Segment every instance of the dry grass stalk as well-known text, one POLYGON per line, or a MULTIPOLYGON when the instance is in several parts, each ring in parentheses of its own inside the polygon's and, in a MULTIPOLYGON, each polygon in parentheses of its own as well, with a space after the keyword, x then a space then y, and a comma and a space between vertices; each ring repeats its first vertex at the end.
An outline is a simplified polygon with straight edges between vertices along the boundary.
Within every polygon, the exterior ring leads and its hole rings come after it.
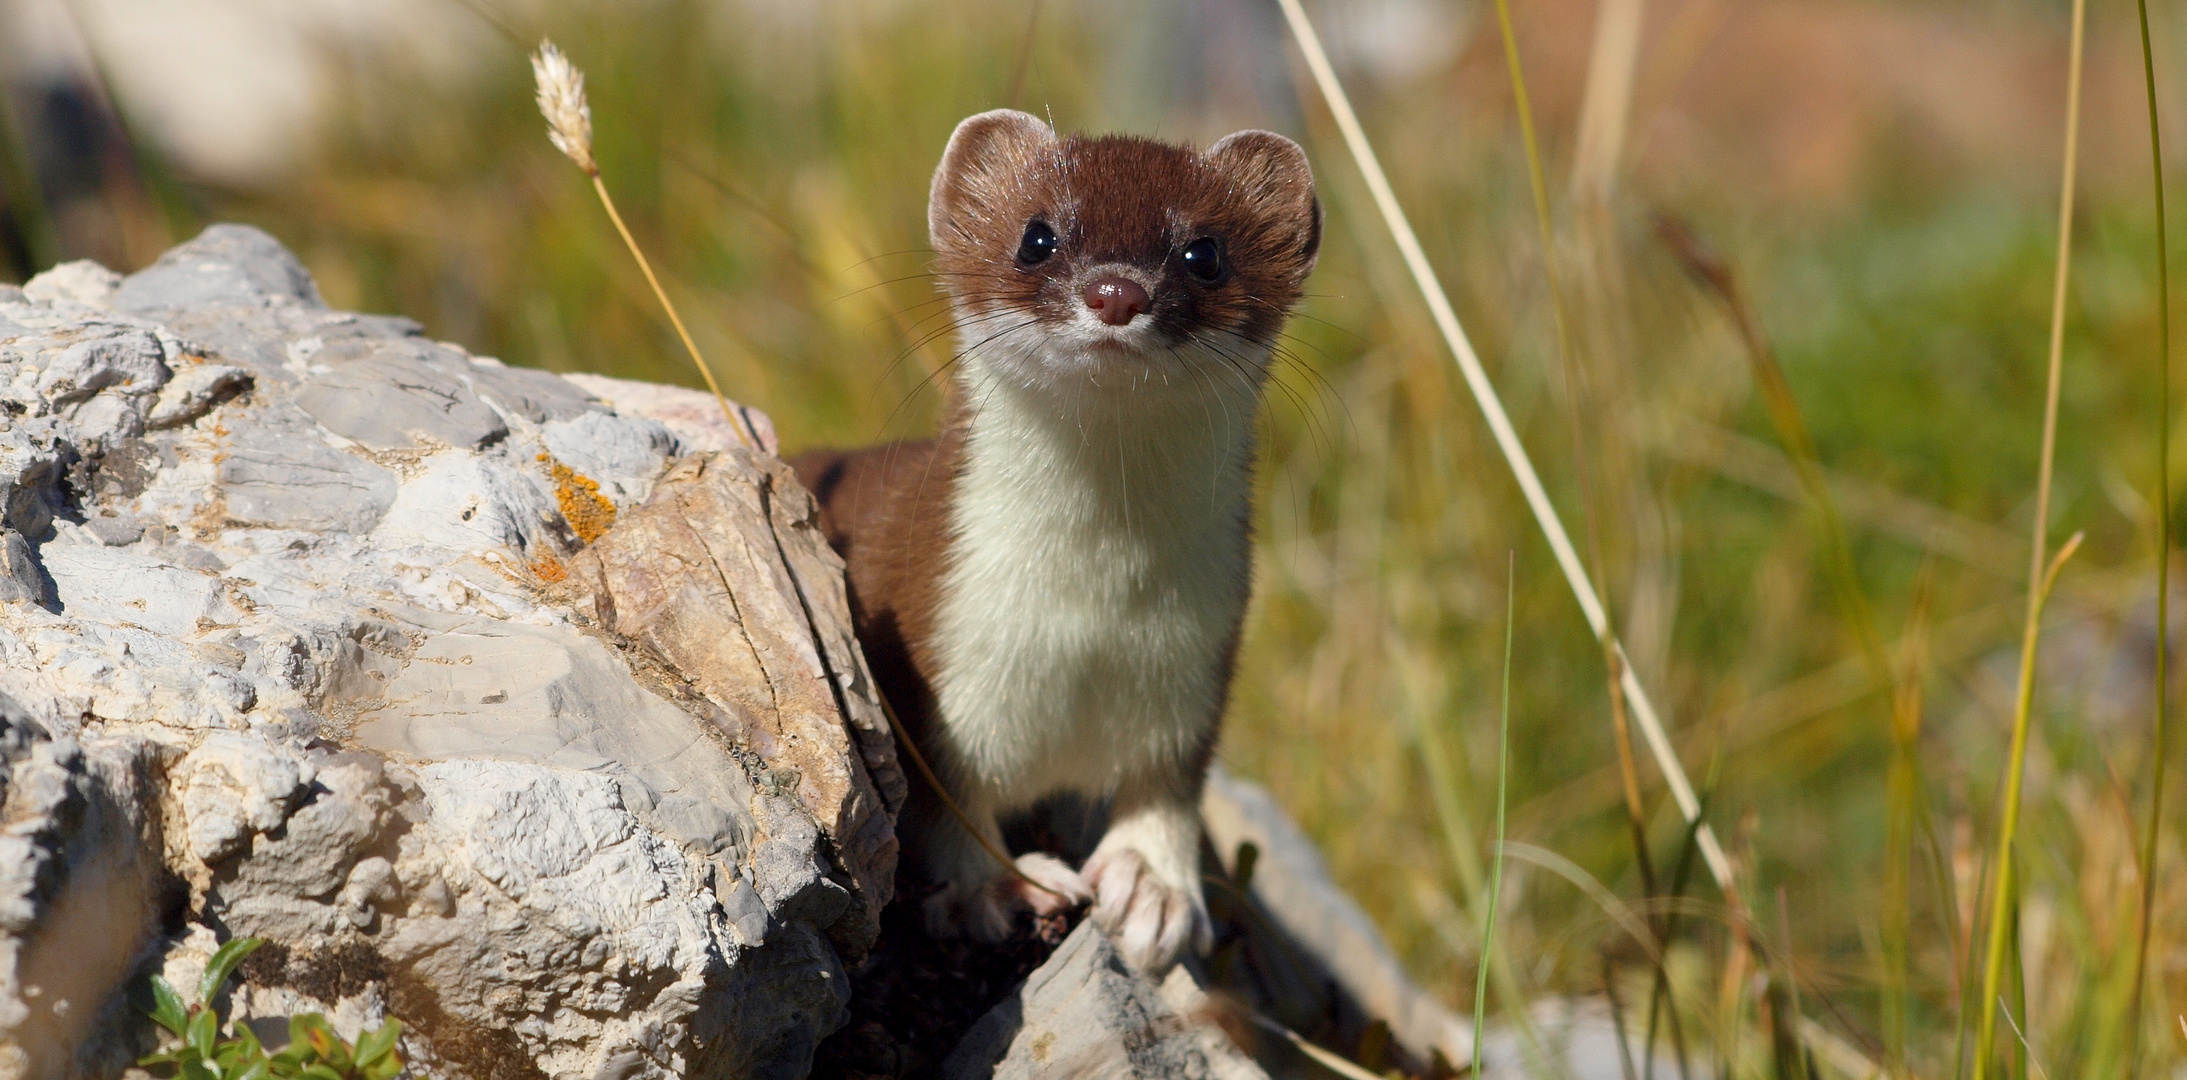
POLYGON ((1988 1080, 1995 1053, 1997 1010, 1990 1005, 1999 1000, 2008 936, 2010 889, 2004 887, 2013 880, 2013 844, 2017 831, 2042 609, 2058 573, 2082 539, 2077 532, 2045 567, 2055 450, 2067 288, 2070 265, 2085 30, 2086 0, 2074 0, 2068 77, 2067 108, 2059 216, 2059 232, 2050 327, 2045 405, 2032 536, 2026 619, 2023 631, 2018 687, 2008 761, 2002 817, 1993 858, 1998 885, 1991 906, 1981 994, 1975 999, 1981 1016, 1975 1048, 1974 1080, 1988 1080))
POLYGON ((531 61, 535 77, 537 105, 549 124, 550 141, 588 176, 598 197, 624 243, 631 252, 680 339, 736 435, 746 447, 757 450, 760 444, 748 421, 730 406, 710 367, 693 340, 639 245, 623 220, 603 180, 593 152, 591 115, 585 92, 583 75, 551 41, 544 39, 531 61))
POLYGON ((1807 424, 1754 309, 1747 300, 1729 263, 1718 255, 1683 222, 1670 216, 1659 216, 1655 230, 1672 249, 1688 272, 1720 300, 1731 319, 1747 354, 1754 381, 1799 480, 1800 487, 1824 520, 1833 591, 1841 614, 1855 638, 1872 679, 1879 686, 1890 686, 1894 679, 1872 611, 1856 577, 1844 525, 1807 424))
POLYGON ((1911 870, 1916 819, 1923 805, 1918 751, 1923 717, 1923 682, 1928 670, 1929 609, 1933 594, 1934 562, 1925 562, 1915 588, 1907 629, 1899 647, 1898 681, 1892 697, 1892 753, 1887 775, 1884 897, 1879 937, 1883 955, 1883 1031, 1887 1074, 1905 1077, 1909 1035, 1911 936, 1911 870))
MULTIPOLYGON (((1591 388, 1575 342, 1571 315, 1559 262, 1546 176, 1508 0, 1496 0, 1495 6, 1533 200, 1545 274, 1551 297, 1558 353, 1566 386, 1567 425, 1573 441, 1583 523, 1595 580, 1608 583, 1601 533, 1602 504, 1596 485, 1589 442, 1591 388)), ((1648 843, 1647 820, 1625 702, 1618 686, 1625 662, 1614 618, 1605 604, 1605 622, 1596 632, 1605 660, 1606 694, 1611 708, 1612 728, 1625 794, 1628 823, 1644 898, 1657 896, 1657 878, 1648 843)), ((1658 964, 1656 987, 1666 987, 1669 980, 1658 964)))
MULTIPOLYGON (((2022 642, 2021 664, 2007 772, 2001 828, 1991 862, 1997 868, 1987 932, 1981 996, 1976 999, 1982 1016, 1976 1043, 1975 1080, 1987 1080, 1994 1057, 1995 1021, 1998 1012, 1987 1004, 1999 1000, 2006 966, 2006 953, 2019 936, 2010 929, 2015 922, 2013 843, 2017 834, 2034 680, 2033 666, 2039 640, 2042 608, 2067 560, 2075 553, 2085 535, 2077 531, 2061 548, 2031 588, 2030 605, 2022 642)), ((2077 11, 2086 0, 2076 0, 2077 11)))
MULTIPOLYGON (((1404 260, 1524 496, 1590 628, 1601 639, 1609 630, 1607 615, 1598 594, 1476 354, 1386 177, 1316 34, 1298 0, 1280 0, 1286 19, 1404 260)), ((1649 698, 1620 651, 1619 685, 1681 812, 1689 823, 1698 820, 1702 806, 1649 698)), ((1714 831, 1704 822, 1696 829, 1696 842, 1720 890, 1732 897, 1738 892, 1731 865, 1714 831)))
POLYGON ((1629 124, 1645 4, 1643 0, 1605 0, 1598 7, 1579 119, 1573 166, 1573 188, 1585 196, 1600 198, 1608 193, 1620 161, 1629 124))

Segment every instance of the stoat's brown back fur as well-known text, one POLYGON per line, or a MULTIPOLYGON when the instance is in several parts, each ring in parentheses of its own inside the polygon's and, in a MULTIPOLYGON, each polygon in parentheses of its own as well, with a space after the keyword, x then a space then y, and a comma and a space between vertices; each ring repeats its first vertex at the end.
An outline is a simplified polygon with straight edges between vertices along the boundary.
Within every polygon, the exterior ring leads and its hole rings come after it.
POLYGON ((912 732, 922 735, 930 729, 935 695, 922 672, 934 669, 933 626, 939 580, 935 572, 947 555, 949 504, 962 435, 953 434, 850 451, 818 450, 792 458, 793 469, 818 499, 823 535, 846 562, 852 616, 871 671, 899 717, 912 732))

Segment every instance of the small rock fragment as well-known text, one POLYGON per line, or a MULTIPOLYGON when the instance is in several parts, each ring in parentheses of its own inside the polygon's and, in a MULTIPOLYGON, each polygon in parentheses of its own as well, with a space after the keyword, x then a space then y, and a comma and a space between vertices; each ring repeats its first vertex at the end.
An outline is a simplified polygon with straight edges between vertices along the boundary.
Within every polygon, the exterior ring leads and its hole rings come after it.
POLYGON ((35 276, 23 286, 22 293, 29 298, 45 303, 70 302, 102 310, 110 307, 122 280, 121 275, 91 260, 85 259, 60 264, 35 276))
POLYGON ((29 544, 20 532, 10 529, 0 530, 0 603, 20 601, 43 603, 48 597, 44 572, 37 562, 29 544))
POLYGON ((187 835, 191 852, 205 864, 217 863, 239 852, 252 834, 279 828, 315 773, 310 764, 240 733, 217 732, 211 735, 185 758, 177 773, 185 777, 181 790, 181 802, 188 821, 187 835))
POLYGON ((182 365, 162 389, 145 418, 146 428, 155 430, 173 427, 195 420, 223 400, 241 391, 250 381, 250 373, 243 368, 226 365, 201 363, 182 365))

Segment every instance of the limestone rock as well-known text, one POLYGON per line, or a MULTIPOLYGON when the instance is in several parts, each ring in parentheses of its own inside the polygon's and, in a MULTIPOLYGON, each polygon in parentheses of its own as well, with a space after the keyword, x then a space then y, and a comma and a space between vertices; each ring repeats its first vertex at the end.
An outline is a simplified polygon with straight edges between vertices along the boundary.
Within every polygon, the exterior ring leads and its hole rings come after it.
POLYGON ((770 454, 778 452, 777 435, 767 415, 731 402, 739 423, 732 426, 710 394, 688 388, 646 383, 589 373, 571 373, 563 377, 619 410, 658 419, 689 447, 695 450, 724 450, 756 440, 759 448, 770 454))
POLYGON ((841 563, 818 536, 815 504, 780 460, 735 450, 681 460, 660 483, 657 494, 581 555, 573 566, 573 579, 591 588, 601 626, 637 642, 670 669, 684 673, 695 696, 719 712, 718 723, 743 745, 761 749, 775 765, 760 778, 768 796, 799 804, 838 847, 864 922, 852 941, 860 953, 870 942, 894 872, 896 843, 886 806, 900 804, 904 791, 877 693, 847 623, 812 619, 809 613, 847 609, 841 563), (874 773, 887 778, 877 791, 874 773))
POLYGON ((742 449, 697 457, 673 424, 608 405, 577 384, 424 340, 414 322, 329 311, 300 263, 261 231, 218 225, 128 279, 75 263, 0 296, 0 1072, 0 1076, 111 1077, 156 1042, 131 994, 155 971, 186 987, 221 940, 244 934, 269 939, 233 984, 232 1012, 269 1032, 294 1011, 324 1011, 343 1032, 401 1017, 411 1059, 434 1076, 799 1076, 845 1011, 844 962, 862 954, 893 885, 893 818, 905 788, 850 628, 838 566, 811 524, 811 504, 777 460, 742 449), (694 573, 680 579, 644 556, 673 539, 694 573))
POLYGON ((1130 971, 1114 948, 1091 922, 1084 922, 1029 979, 1015 997, 1005 1000, 976 1024, 942 1066, 947 1080, 1025 1080, 1053 1076, 1095 1078, 1163 1078, 1170 1080, 1265 1080, 1266 1074, 1237 1048, 1206 1011, 1188 1007, 1201 1002, 1184 967, 1173 970, 1172 985, 1158 987, 1130 971))
POLYGON ((1265 789, 1215 768, 1202 795, 1201 810, 1208 837, 1226 873, 1237 873, 1237 851, 1249 843, 1257 853, 1250 882, 1250 901, 1258 907, 1258 917, 1236 920, 1248 926, 1281 926, 1285 932, 1281 942, 1249 937, 1238 942, 1234 967, 1256 969, 1233 977, 1240 997, 1301 1030, 1344 1046, 1358 1042, 1373 1021, 1385 1023, 1397 1048, 1418 1071, 1426 1071, 1438 1054, 1452 1064, 1471 1060, 1471 1024, 1413 984, 1369 917, 1333 880, 1319 851, 1265 789))

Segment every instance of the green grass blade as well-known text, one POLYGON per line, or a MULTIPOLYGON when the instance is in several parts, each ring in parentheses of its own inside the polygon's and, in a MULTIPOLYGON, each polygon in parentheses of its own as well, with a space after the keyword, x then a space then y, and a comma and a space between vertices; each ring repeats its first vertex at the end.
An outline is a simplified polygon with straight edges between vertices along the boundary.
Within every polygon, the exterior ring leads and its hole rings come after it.
MULTIPOLYGON (((2084 535, 2077 533, 2063 545, 2040 580, 2036 584, 2023 637, 2021 667, 1999 835, 1994 855, 2000 887, 1994 892, 1988 929, 1981 995, 1976 1000, 1981 1016, 1975 1048, 1974 1080, 1987 1080, 1994 1057, 1997 1011, 1992 1005, 2000 996, 2010 934, 2012 891, 2008 886, 2014 876, 2013 845, 2016 838, 2034 681, 2033 665, 2039 641, 2042 610, 2064 565, 2079 547, 2084 535)), ((2086 0, 2076 0, 2077 9, 2086 0)))
POLYGON ((2170 378, 2168 249, 2160 123, 2147 0, 2137 0, 2149 126, 2156 233, 2160 391, 2157 404, 2159 431, 2157 498, 2156 618, 2155 697, 2152 739, 2152 787, 2140 852, 2141 890, 2129 1011, 2129 1076, 2139 1075, 2143 1000, 2155 890, 2157 846, 2166 771, 2168 696, 2168 575, 2171 519, 2169 475, 2170 414, 2170 378))
MULTIPOLYGON (((2039 457, 2027 608, 2000 826, 1994 850, 1999 883, 2011 881, 2013 845, 2017 830, 2042 608, 2059 571, 2080 540, 2078 533, 2044 570, 2055 452, 2068 276, 2071 264, 2073 216, 2087 0, 2073 0, 2058 238, 2050 326, 2044 419, 2039 457)), ((1981 995, 1976 999, 1981 1017, 1975 1049, 1974 1080, 1988 1080, 1995 1053, 1997 1009, 2006 944, 2009 890, 2000 886, 1992 900, 1981 995)))
MULTIPOLYGON (((1503 875, 1509 767, 1510 686, 1515 622, 1515 553, 1507 573, 1507 613, 1500 710, 1496 842, 1487 897, 1481 954, 1483 962, 1477 966, 1473 1021, 1472 1076, 1482 1075, 1482 1064, 1488 967, 1486 958, 1491 955, 1503 875)), ((1506 1002, 1512 1008, 1523 1009, 1524 1002, 1506 1002)))

